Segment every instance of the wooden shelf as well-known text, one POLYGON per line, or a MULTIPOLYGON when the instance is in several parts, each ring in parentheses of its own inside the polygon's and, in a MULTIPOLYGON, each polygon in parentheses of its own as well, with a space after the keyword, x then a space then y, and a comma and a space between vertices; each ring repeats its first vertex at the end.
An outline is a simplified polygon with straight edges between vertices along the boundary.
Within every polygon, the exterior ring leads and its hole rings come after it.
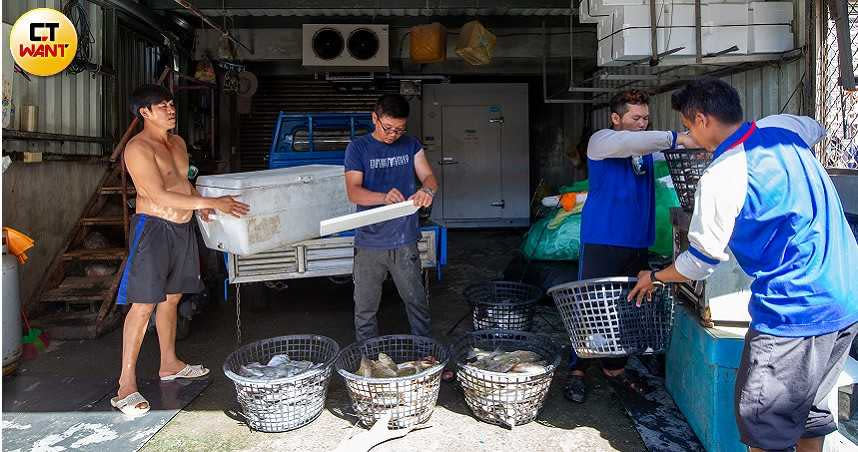
POLYGON ((80 142, 99 143, 108 144, 113 142, 112 138, 108 137, 102 137, 86 136, 59 134, 39 132, 31 132, 7 129, 3 129, 1 138, 6 139, 30 141, 45 141, 68 142, 80 142))

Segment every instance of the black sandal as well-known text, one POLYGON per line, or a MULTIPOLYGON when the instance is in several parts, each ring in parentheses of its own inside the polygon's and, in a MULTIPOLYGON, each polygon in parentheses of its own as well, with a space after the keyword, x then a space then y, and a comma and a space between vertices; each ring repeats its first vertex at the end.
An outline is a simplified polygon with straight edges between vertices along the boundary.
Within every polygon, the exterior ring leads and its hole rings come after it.
POLYGON ((570 374, 564 389, 564 397, 568 400, 579 404, 585 401, 587 392, 587 388, 584 377, 583 375, 578 375, 570 374))
POLYGON ((630 392, 640 396, 644 396, 650 392, 651 388, 643 378, 635 370, 626 370, 615 376, 611 376, 605 373, 604 374, 607 381, 615 388, 625 392, 630 392))

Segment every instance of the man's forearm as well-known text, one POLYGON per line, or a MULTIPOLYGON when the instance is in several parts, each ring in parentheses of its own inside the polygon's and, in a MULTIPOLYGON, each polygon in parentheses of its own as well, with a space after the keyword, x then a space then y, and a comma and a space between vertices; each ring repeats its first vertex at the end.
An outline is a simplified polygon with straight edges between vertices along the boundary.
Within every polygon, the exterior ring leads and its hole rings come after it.
POLYGON ((664 282, 682 282, 687 281, 690 279, 677 271, 675 265, 672 264, 668 267, 664 269, 657 271, 655 275, 658 280, 664 282))
POLYGON ((437 193, 439 186, 438 182, 434 175, 428 175, 425 179, 421 181, 422 187, 429 188, 433 193, 437 193))
POLYGON ((155 204, 161 207, 188 210, 196 210, 214 207, 214 198, 209 198, 203 197, 198 194, 193 194, 189 195, 167 191, 164 191, 157 194, 148 196, 145 192, 141 194, 149 198, 155 204))
POLYGON ((587 154, 590 159, 599 160, 610 158, 625 158, 635 155, 647 155, 657 151, 670 148, 675 145, 676 133, 669 131, 620 131, 605 129, 595 133, 589 140, 587 154))
POLYGON ((347 189, 349 200, 353 203, 365 207, 377 206, 385 204, 385 198, 386 194, 371 191, 361 186, 352 186, 347 189))

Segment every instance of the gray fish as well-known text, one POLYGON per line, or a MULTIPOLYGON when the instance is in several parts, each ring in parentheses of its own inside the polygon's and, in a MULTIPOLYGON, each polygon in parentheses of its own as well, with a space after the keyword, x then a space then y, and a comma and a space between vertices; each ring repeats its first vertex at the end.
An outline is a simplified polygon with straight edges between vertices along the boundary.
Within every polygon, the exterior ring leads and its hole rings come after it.
POLYGON ((466 361, 469 366, 484 370, 493 372, 506 373, 510 372, 517 373, 537 373, 545 370, 545 362, 539 354, 528 350, 518 350, 507 352, 497 349, 492 352, 485 351, 478 348, 473 348, 469 353, 466 361))
POLYGON ((314 363, 311 361, 291 360, 288 355, 282 354, 271 358, 266 365, 257 362, 253 362, 243 365, 239 369, 238 374, 245 377, 266 380, 270 380, 295 376, 320 367, 323 363, 314 363))
POLYGON ((521 363, 512 367, 510 371, 512 373, 531 373, 535 374, 544 372, 547 370, 545 365, 536 363, 521 363))
POLYGON ((372 360, 363 356, 359 367, 356 373, 361 376, 373 378, 390 378, 408 376, 413 375, 440 364, 435 356, 428 356, 418 360, 410 361, 397 364, 387 355, 383 353, 379 353, 377 360, 372 360))
POLYGON ((357 374, 364 377, 372 377, 372 365, 370 360, 362 355, 359 367, 357 371, 357 374))

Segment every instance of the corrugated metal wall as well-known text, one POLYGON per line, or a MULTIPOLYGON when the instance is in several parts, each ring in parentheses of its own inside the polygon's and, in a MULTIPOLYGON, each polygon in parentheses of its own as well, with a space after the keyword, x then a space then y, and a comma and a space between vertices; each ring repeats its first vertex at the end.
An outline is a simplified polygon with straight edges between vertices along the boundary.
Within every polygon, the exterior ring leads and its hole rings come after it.
POLYGON ((128 99, 133 90, 145 83, 154 83, 158 78, 163 70, 163 66, 158 64, 161 57, 162 50, 160 46, 147 37, 140 34, 120 23, 116 43, 117 74, 116 95, 116 113, 110 119, 108 126, 115 136, 120 137, 124 132, 133 119, 130 109, 128 99))
MULTIPOLYGON (((783 65, 771 66, 735 74, 721 78, 736 88, 739 93, 747 121, 782 112, 787 113, 798 114, 802 112, 803 97, 800 86, 804 76, 804 58, 783 65)), ((650 113, 653 130, 683 130, 678 114, 671 107, 670 97, 673 92, 665 92, 652 97, 650 101, 650 113)), ((594 131, 610 127, 610 113, 606 107, 593 112, 594 131)))
POLYGON ((378 84, 377 89, 354 91, 340 84, 341 91, 337 86, 326 81, 308 80, 296 80, 294 76, 260 76, 257 94, 253 97, 251 114, 242 115, 240 123, 240 166, 242 171, 267 169, 269 151, 276 119, 279 111, 296 112, 348 112, 371 111, 378 96, 386 92, 399 92, 398 83, 394 81, 378 84))
MULTIPOLYGON (((18 128, 24 105, 38 105, 38 132, 90 136, 104 136, 103 115, 104 76, 85 72, 76 75, 65 72, 50 77, 38 77, 32 76, 29 82, 19 74, 14 74, 13 93, 13 101, 16 107, 16 114, 12 128, 18 128)), ((14 140, 4 140, 4 147, 9 150, 26 150, 55 153, 94 155, 101 155, 102 149, 100 144, 92 143, 64 143, 37 141, 25 142, 14 140)), ((22 13, 35 8, 50 8, 61 10, 64 3, 59 0, 14 0, 2 2, 3 23, 13 24, 22 13)), ((92 46, 92 62, 100 65, 102 61, 104 19, 102 8, 85 1, 81 3, 86 6, 94 42, 92 46)), ((9 35, 4 30, 4 43, 9 35)), ((3 48, 8 54, 8 44, 3 48)))

